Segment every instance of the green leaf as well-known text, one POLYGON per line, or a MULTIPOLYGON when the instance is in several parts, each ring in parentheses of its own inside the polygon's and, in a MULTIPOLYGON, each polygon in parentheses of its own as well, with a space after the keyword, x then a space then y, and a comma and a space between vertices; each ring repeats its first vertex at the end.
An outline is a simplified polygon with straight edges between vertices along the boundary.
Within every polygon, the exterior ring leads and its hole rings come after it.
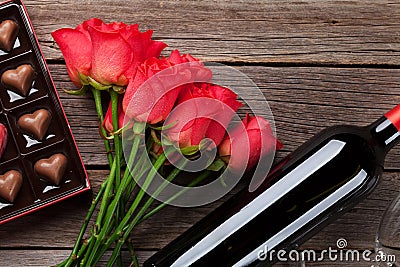
POLYGON ((84 95, 89 88, 90 90, 90 86, 88 85, 84 85, 78 90, 67 90, 63 89, 64 92, 70 95, 74 95, 79 96, 84 95))
POLYGON ((151 125, 150 127, 155 130, 160 131, 167 130, 175 126, 177 122, 173 122, 171 123, 166 125, 155 127, 157 126, 153 126, 151 125))
POLYGON ((111 88, 113 86, 109 85, 104 85, 98 82, 92 78, 91 77, 87 77, 88 81, 88 82, 91 86, 97 90, 103 91, 101 90, 107 90, 111 88))
POLYGON ((148 125, 144 122, 136 122, 136 120, 133 124, 133 130, 134 134, 138 135, 143 134, 147 126, 148 125))
POLYGON ((224 161, 220 159, 215 160, 210 166, 208 166, 207 170, 214 171, 216 172, 221 170, 227 167, 226 166, 226 165, 224 161))
POLYGON ((199 151, 199 147, 197 146, 189 146, 181 149, 181 153, 186 156, 190 156, 195 154, 199 151))
POLYGON ((151 137, 152 137, 154 142, 159 145, 162 145, 161 141, 158 137, 156 133, 152 128, 151 130, 151 137))
POLYGON ((110 134, 113 135, 121 135, 122 133, 123 132, 130 128, 132 124, 131 121, 128 121, 123 127, 112 133, 110 134))
POLYGON ((161 142, 163 146, 175 146, 176 143, 168 139, 169 138, 164 135, 162 135, 162 139, 160 140, 163 142, 161 142))
POLYGON ((89 85, 88 78, 89 77, 82 74, 79 72, 78 71, 78 76, 80 79, 83 85, 89 85))
POLYGON ((206 138, 204 139, 202 139, 199 144, 199 149, 202 150, 207 150, 209 148, 214 148, 216 147, 211 145, 215 143, 214 142, 212 139, 206 138))

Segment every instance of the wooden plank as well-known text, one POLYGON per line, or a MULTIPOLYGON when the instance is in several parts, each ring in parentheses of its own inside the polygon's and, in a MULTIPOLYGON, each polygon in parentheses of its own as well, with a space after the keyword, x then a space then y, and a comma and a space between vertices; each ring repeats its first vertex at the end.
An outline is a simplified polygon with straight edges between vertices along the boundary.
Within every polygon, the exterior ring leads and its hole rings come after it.
MULTIPOLYGON (((38 248, 55 249, 70 249, 78 233, 91 199, 87 195, 80 196, 63 202, 6 224, 0 226, 0 250, 19 249, 34 249, 38 248)), ((380 218, 389 200, 400 192, 400 173, 394 172, 385 172, 381 182, 371 196, 328 226, 302 246, 302 248, 320 250, 335 246, 338 238, 345 238, 348 242, 348 248, 360 250, 367 249, 373 249, 375 235, 380 218)), ((137 250, 153 250, 160 249, 194 223, 199 220, 228 198, 232 193, 212 204, 196 208, 186 208, 168 207, 139 226, 133 233, 133 240, 137 250)), ((97 191, 100 183, 106 175, 106 171, 88 171, 95 191, 97 191)))
MULTIPOLYGON (((7 262, 8 266, 24 266, 37 267, 50 266, 60 262, 68 256, 69 251, 52 249, 50 250, 34 250, 34 254, 32 250, 0 250, 0 258, 2 259, 2 263, 7 262)), ((329 261, 328 256, 323 261, 311 262, 307 262, 305 266, 326 266, 330 267, 339 266, 346 266, 351 267, 368 266, 368 262, 362 261, 335 261, 337 262, 329 261)), ((155 252, 153 251, 141 251, 137 251, 139 264, 142 267, 143 262, 155 252)), ((280 262, 273 266, 277 267, 296 267, 301 266, 289 261, 287 262, 280 262)), ((123 266, 130 266, 129 255, 125 250, 122 254, 123 266)), ((105 257, 100 260, 98 266, 105 266, 107 262, 105 257)))
MULTIPOLYGON (((381 0, 341 1, 316 0, 302 1, 230 1, 226 0, 210 1, 171 1, 137 0, 127 7, 126 1, 118 0, 81 1, 69 0, 52 1, 42 0, 25 0, 26 4, 45 54, 51 63, 61 63, 62 56, 49 33, 61 27, 74 27, 83 20, 96 16, 111 21, 139 22, 142 29, 155 29, 154 38, 167 42, 170 46, 167 51, 177 48, 205 60, 231 63, 254 80, 268 100, 276 120, 277 134, 286 146, 278 155, 279 159, 323 128, 334 124, 349 123, 360 126, 371 122, 400 101, 399 71, 400 40, 396 34, 400 28, 400 3, 381 0), (329 65, 356 68, 325 68, 329 65), (358 68, 366 65, 380 68, 358 68), (289 66, 312 66, 294 68, 289 66)), ((47 266, 57 263, 68 255, 90 202, 89 194, 85 194, 4 225, 0 225, 0 265, 15 266, 47 266)), ((379 220, 387 204, 400 190, 400 172, 385 172, 382 182, 370 197, 323 230, 301 247, 319 250, 335 247, 337 239, 346 237, 349 249, 373 249, 375 234, 379 220)), ((61 88, 72 89, 64 65, 52 64, 51 68, 67 114, 89 172, 95 192, 108 171, 92 169, 107 169, 102 141, 98 135, 96 115, 90 97, 70 97, 61 92, 61 88)), ((153 253, 165 245, 221 203, 226 198, 203 207, 187 209, 169 207, 136 229, 133 237, 141 263, 153 253)), ((386 168, 399 171, 400 148, 396 148, 387 156, 386 168)), ((341 262, 321 262, 306 264, 312 266, 344 266, 341 262)), ((249 91, 244 98, 254 100, 254 91, 249 91)), ((363 263, 345 262, 345 266, 359 266, 363 263)), ((128 267, 128 257, 125 253, 124 262, 128 267)))
POLYGON ((26 0, 25 3, 30 14, 45 55, 49 59, 62 59, 58 49, 53 43, 50 33, 61 27, 73 27, 91 17, 99 17, 107 21, 123 21, 127 23, 139 23, 142 30, 153 29, 155 38, 164 41, 170 45, 170 49, 178 49, 209 61, 281 63, 366 64, 389 65, 400 63, 400 41, 397 33, 400 28, 400 3, 382 0, 344 1, 313 0, 309 1, 265 1, 261 0, 247 1, 210 0, 204 1, 173 1, 139 0, 129 5, 121 0, 82 1, 78 3, 74 0, 49 1, 45 0, 26 0))
MULTIPOLYGON (((0 250, 0 255, 1 261, 0 266, 6 266, 1 264, 7 263, 7 266, 28 266, 35 267, 52 266, 62 261, 69 255, 70 251, 66 250, 56 250, 58 249, 43 250, 37 249, 39 250, 0 250)), ((142 267, 143 262, 155 252, 152 251, 138 251, 137 255, 139 263, 142 267)), ((130 262, 129 254, 126 250, 122 254, 123 266, 129 266, 130 262)), ((106 266, 107 262, 107 256, 110 257, 112 252, 106 252, 105 257, 100 260, 97 266, 106 266)))
MULTIPOLYGON (((238 69, 253 80, 267 99, 273 113, 279 139, 284 143, 285 147, 278 157, 280 158, 300 145, 319 131, 326 127, 338 124, 350 124, 361 126, 371 123, 400 102, 400 69, 392 69, 358 68, 283 67, 241 66, 238 69)), ((65 65, 51 64, 50 67, 56 86, 59 90, 61 99, 86 165, 107 165, 102 141, 97 130, 98 125, 93 102, 90 96, 79 97, 66 95, 61 89, 74 89, 66 73, 65 65)), ((388 154, 385 168, 400 169, 398 161, 400 154, 400 147, 396 147, 388 154)), ((255 87, 245 91, 243 98, 249 101, 255 101, 255 87)), ((243 108, 241 114, 248 109, 243 108)), ((236 80, 230 80, 234 85, 236 80)))

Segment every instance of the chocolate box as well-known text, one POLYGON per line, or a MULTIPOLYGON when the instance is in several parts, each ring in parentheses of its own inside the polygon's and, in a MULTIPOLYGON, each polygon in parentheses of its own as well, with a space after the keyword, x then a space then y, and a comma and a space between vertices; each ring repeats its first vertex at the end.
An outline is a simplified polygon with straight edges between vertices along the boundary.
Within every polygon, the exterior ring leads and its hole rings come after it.
POLYGON ((7 130, 7 144, 4 152, 0 159, 0 224, 16 218, 90 189, 89 181, 67 120, 28 15, 27 11, 22 2, 17 0, 0 3, 0 123, 4 125, 7 130))

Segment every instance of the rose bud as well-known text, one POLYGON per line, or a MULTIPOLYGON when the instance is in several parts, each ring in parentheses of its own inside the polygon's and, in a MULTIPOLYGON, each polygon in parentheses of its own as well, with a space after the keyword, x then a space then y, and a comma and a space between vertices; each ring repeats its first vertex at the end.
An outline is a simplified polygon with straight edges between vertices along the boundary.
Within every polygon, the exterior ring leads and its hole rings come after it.
POLYGON ((227 160, 228 165, 232 171, 248 170, 255 166, 260 159, 267 154, 276 150, 280 150, 283 146, 279 140, 273 135, 272 128, 267 120, 260 116, 251 116, 247 114, 245 118, 242 121, 242 125, 238 125, 231 131, 230 136, 226 135, 224 139, 218 147, 219 155, 227 160), (248 151, 248 155, 246 155, 243 151, 248 151))
MULTIPOLYGON (((106 113, 104 119, 103 124, 104 130, 105 128, 108 133, 112 133, 115 132, 112 121, 112 106, 111 102, 110 102, 106 113)), ((119 129, 116 130, 118 130, 124 127, 124 122, 125 114, 122 107, 122 97, 120 97, 118 103, 118 125, 119 129)))
POLYGON ((1 158, 4 152, 7 145, 8 137, 7 129, 4 125, 0 123, 0 158, 1 158))

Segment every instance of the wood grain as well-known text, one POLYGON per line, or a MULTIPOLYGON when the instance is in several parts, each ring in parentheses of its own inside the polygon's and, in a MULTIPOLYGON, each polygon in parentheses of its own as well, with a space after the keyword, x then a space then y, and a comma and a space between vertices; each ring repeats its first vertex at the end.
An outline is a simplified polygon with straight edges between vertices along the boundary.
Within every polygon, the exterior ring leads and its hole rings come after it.
MULTIPOLYGON (((0 253, 0 257, 2 260, 2 262, 12 262, 13 266, 24 266, 37 267, 50 266, 59 262, 66 258, 69 255, 69 251, 65 250, 36 250, 35 254, 31 253, 26 253, 31 251, 21 250, 2 250, 0 253), (52 254, 51 258, 47 257, 52 254)), ((352 267, 369 266, 367 262, 363 261, 357 262, 333 262, 328 260, 330 259, 324 259, 326 260, 313 263, 313 262, 307 263, 307 266, 326 266, 330 267, 343 266, 344 263, 348 267, 352 267)), ((155 252, 153 251, 138 251, 138 259, 140 266, 149 257, 155 252)), ((122 254, 123 266, 129 266, 129 255, 125 250, 122 254)), ((279 263, 273 266, 280 267, 293 267, 298 266, 293 262, 287 262, 285 263, 279 263)), ((107 262, 103 258, 99 262, 98 266, 105 266, 107 262)), ((110 255, 110 253, 106 253, 106 255, 110 255)), ((372 254, 371 258, 374 256, 372 254)))
MULTIPOLYGON (((324 128, 338 124, 350 124, 361 126, 371 123, 400 102, 400 69, 348 68, 301 67, 236 66, 237 69, 252 79, 264 95, 268 102, 274 116, 277 135, 285 146, 282 152, 277 155, 279 159, 324 128)), ((90 165, 105 165, 104 148, 98 133, 98 125, 93 102, 89 95, 82 97, 69 96, 60 89, 75 89, 67 75, 64 65, 52 64, 50 68, 56 85, 60 92, 60 97, 85 163, 90 167, 90 165)), ((241 97, 247 101, 256 103, 256 111, 260 111, 266 105, 256 96, 257 88, 248 88, 241 97)), ((385 167, 391 169, 400 169, 398 158, 400 154, 400 147, 396 147, 389 153, 385 167)), ((235 85, 242 85, 238 77, 234 76, 229 82, 235 85)), ((241 108, 241 115, 249 109, 241 108)))
POLYGON ((50 33, 61 27, 73 27, 91 17, 99 17, 107 21, 123 21, 127 23, 139 23, 142 30, 153 29, 155 37, 168 43, 171 49, 179 49, 184 52, 189 52, 205 60, 214 61, 232 62, 332 64, 355 64, 394 65, 400 62, 400 44, 398 34, 400 27, 400 3, 381 0, 343 1, 316 0, 310 1, 265 1, 261 0, 249 1, 237 1, 219 0, 195 1, 191 0, 175 1, 140 0, 128 3, 121 0, 82 1, 66 0, 55 1, 43 0, 26 0, 25 2, 47 59, 61 59, 61 54, 53 42, 50 33))
MULTIPOLYGON (((47 250, 42 250, 38 249, 33 253, 28 253, 32 251, 22 250, 0 250, 0 256, 1 260, 0 266, 4 266, 6 265, 1 265, 3 262, 12 263, 12 266, 27 266, 36 267, 51 266, 56 264, 64 260, 69 255, 70 251, 66 250, 57 250, 53 249, 47 250), (48 256, 51 255, 51 257, 48 256)), ((137 253, 139 263, 141 264, 149 257, 155 252, 152 251, 141 251, 137 253)), ((122 254, 123 256, 122 261, 124 266, 129 266, 130 263, 129 258, 129 254, 126 250, 122 254)), ((98 266, 105 266, 107 263, 106 256, 110 257, 111 253, 106 251, 104 258, 99 261, 98 266)))
MULTIPOLYGON (((42 248, 50 249, 54 248, 61 249, 67 249, 72 247, 90 202, 90 197, 86 195, 81 195, 6 224, 0 226, 0 249, 29 249, 42 248)), ((349 249, 373 249, 375 235, 380 218, 389 201, 395 196, 400 189, 400 174, 396 172, 386 172, 377 188, 371 196, 328 226, 314 237, 304 244, 302 248, 321 250, 336 244, 336 240, 340 238, 347 238, 349 249)), ((138 227, 133 234, 133 240, 138 250, 154 250, 159 249, 171 241, 194 223, 199 220, 224 201, 228 199, 237 189, 224 198, 208 205, 196 208, 186 208, 168 207, 138 227)), ((93 170, 88 173, 95 191, 97 191, 100 183, 106 175, 107 171, 93 170)), ((244 181, 239 187, 244 186, 244 181)))
MULTIPOLYGON (((127 23, 139 23, 142 30, 153 29, 155 38, 169 44, 165 54, 175 48, 207 61, 217 61, 233 66, 251 78, 268 101, 274 115, 277 135, 286 147, 276 155, 279 160, 320 130, 331 125, 345 123, 362 126, 375 120, 400 101, 400 36, 400 3, 395 1, 376 0, 344 1, 315 0, 297 1, 288 0, 278 1, 179 0, 175 1, 147 0, 124 1, 120 0, 79 1, 73 0, 24 0, 44 53, 48 61, 65 110, 89 173, 95 192, 107 174, 107 168, 102 141, 98 134, 97 119, 90 96, 75 97, 64 94, 61 89, 74 89, 68 77, 61 53, 51 36, 51 32, 62 27, 73 27, 91 17, 99 17, 107 21, 123 21, 127 23)), ((85 194, 0 226, 0 266, 48 266, 63 260, 70 251, 90 202, 90 194, 85 194)), ((381 216, 387 204, 400 190, 400 146, 389 153, 385 166, 388 170, 375 191, 366 199, 304 244, 301 248, 320 250, 335 246, 338 238, 346 238, 350 249, 373 249, 376 230, 381 216)), ((141 262, 173 239, 228 198, 234 191, 226 197, 205 207, 185 209, 169 207, 138 227, 132 235, 141 262)), ((366 263, 352 262, 328 262, 309 263, 308 266, 371 266, 366 263)), ((255 88, 249 89, 242 97, 252 103, 264 104, 257 99, 255 88)), ((124 254, 124 266, 129 266, 128 255, 124 254)), ((229 81, 240 84, 240 78, 229 81)), ((249 109, 243 107, 241 114, 249 109)), ((294 266, 282 264, 277 266, 294 266)))

